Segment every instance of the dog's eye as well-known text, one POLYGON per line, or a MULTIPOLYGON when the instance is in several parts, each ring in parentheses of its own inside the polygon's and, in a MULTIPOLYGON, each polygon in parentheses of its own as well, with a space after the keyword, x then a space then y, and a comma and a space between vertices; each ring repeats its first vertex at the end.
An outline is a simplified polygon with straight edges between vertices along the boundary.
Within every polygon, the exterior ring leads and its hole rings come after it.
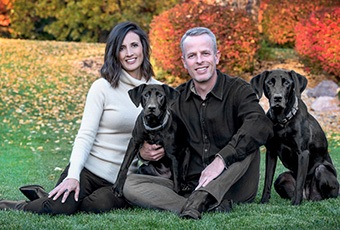
POLYGON ((146 98, 149 98, 151 94, 152 93, 148 92, 144 94, 145 99, 146 98))
POLYGON ((275 84, 271 81, 267 81, 269 82, 266 82, 267 86, 273 86, 275 84))
POLYGON ((282 81, 282 85, 286 87, 287 87, 291 84, 290 83, 288 80, 284 79, 282 81))

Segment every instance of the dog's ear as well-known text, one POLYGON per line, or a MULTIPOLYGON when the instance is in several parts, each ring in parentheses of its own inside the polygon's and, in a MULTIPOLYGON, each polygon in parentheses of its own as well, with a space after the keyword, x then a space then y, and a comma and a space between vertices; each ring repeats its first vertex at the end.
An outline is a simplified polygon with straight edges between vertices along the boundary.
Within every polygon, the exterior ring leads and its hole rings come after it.
POLYGON ((297 73, 293 70, 292 69, 289 73, 291 76, 294 82, 295 88, 295 92, 298 97, 300 97, 302 92, 304 91, 308 83, 308 81, 306 77, 298 73, 297 73))
POLYGON ((266 70, 252 78, 250 81, 250 83, 256 94, 259 100, 262 97, 264 85, 265 78, 266 78, 270 71, 268 71, 266 70))
POLYGON ((128 93, 132 102, 136 105, 137 108, 141 102, 141 96, 144 89, 146 85, 147 84, 143 84, 141 85, 140 85, 128 91, 128 93))
POLYGON ((173 103, 177 98, 179 96, 179 92, 175 89, 165 84, 162 85, 162 86, 165 92, 167 100, 169 104, 173 103))

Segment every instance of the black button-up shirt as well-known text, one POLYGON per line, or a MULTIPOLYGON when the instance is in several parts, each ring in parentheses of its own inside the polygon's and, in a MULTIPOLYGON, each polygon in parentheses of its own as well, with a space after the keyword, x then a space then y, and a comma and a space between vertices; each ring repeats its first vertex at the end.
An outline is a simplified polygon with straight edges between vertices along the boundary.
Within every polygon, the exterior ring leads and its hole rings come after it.
POLYGON ((181 85, 177 88, 180 92, 179 98, 173 106, 173 110, 183 122, 188 132, 187 139, 190 149, 190 159, 187 177, 198 179, 202 170, 213 161, 217 154, 224 159, 226 167, 238 161, 242 161, 250 154, 257 150, 261 145, 265 144, 266 140, 272 135, 272 123, 266 116, 261 106, 259 105, 257 97, 249 83, 240 78, 234 78, 217 71, 218 75, 216 84, 204 101, 195 92, 192 80, 181 85))

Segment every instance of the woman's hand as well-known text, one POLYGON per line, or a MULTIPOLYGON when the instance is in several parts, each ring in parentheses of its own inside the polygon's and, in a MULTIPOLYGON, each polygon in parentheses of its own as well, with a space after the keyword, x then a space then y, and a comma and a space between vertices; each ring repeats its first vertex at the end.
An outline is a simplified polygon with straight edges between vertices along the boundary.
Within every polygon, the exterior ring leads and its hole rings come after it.
POLYGON ((69 195, 72 191, 75 191, 75 193, 74 197, 75 201, 78 201, 80 188, 80 185, 78 180, 72 178, 68 178, 62 182, 50 192, 48 197, 51 198, 53 197, 53 200, 57 200, 63 193, 62 201, 60 202, 64 203, 69 195))
POLYGON ((141 158, 147 161, 157 161, 161 159, 165 154, 164 148, 160 145, 152 144, 152 145, 146 142, 145 141, 141 149, 140 150, 140 154, 141 158))

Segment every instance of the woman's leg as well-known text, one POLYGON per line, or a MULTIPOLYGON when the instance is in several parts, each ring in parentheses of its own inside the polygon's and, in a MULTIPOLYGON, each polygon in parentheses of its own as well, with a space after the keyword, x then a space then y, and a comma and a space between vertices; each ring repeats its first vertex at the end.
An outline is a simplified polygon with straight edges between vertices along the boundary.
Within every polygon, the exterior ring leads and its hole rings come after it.
POLYGON ((126 200, 122 197, 116 197, 113 192, 112 185, 108 185, 110 186, 102 187, 94 191, 93 193, 88 196, 84 198, 79 207, 79 211, 89 212, 96 213, 106 212, 115 209, 120 209, 129 207, 129 205, 126 200))

